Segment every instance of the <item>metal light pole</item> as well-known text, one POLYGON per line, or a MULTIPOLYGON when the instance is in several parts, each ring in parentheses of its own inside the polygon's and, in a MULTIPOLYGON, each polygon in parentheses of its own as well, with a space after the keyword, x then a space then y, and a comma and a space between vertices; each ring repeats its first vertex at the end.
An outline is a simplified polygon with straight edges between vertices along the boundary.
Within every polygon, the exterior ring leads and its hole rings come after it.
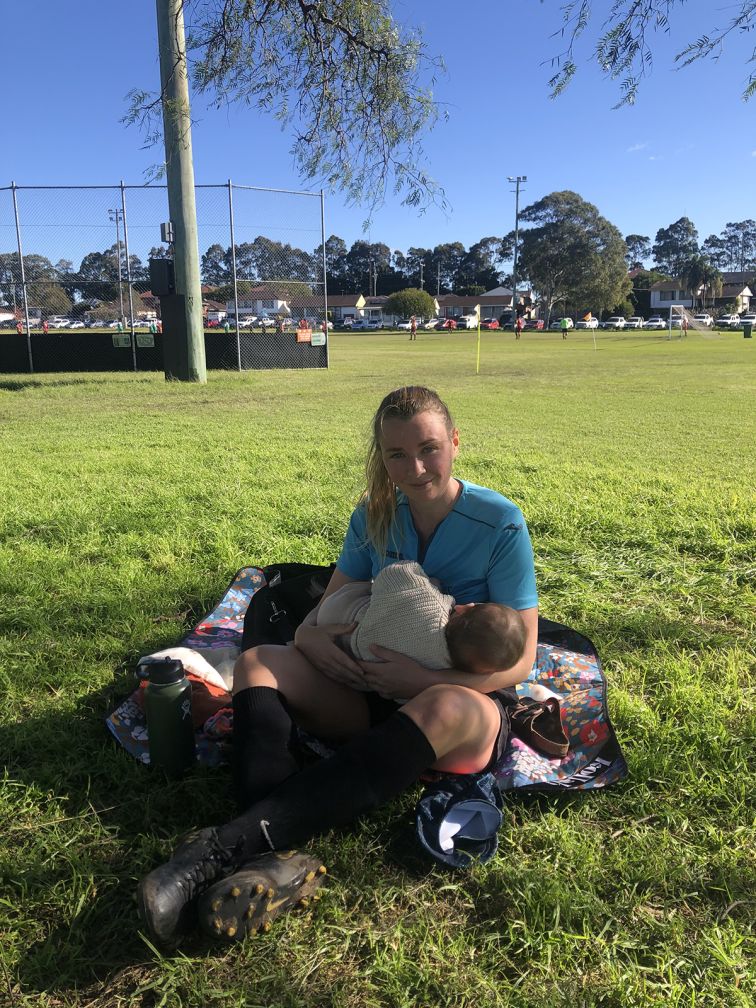
POLYGON ((121 209, 117 208, 107 210, 111 222, 115 222, 116 226, 117 244, 118 276, 118 290, 119 294, 120 318, 121 323, 123 323, 124 317, 122 289, 121 247, 120 238, 120 222, 122 215, 121 209))
POLYGON ((516 323, 517 319, 516 308, 517 271, 518 257, 519 212, 519 201, 520 185, 527 181, 527 176, 520 176, 512 177, 507 177, 508 182, 515 184, 516 203, 515 214, 515 237, 514 244, 512 292, 512 318, 513 330, 516 330, 516 323))

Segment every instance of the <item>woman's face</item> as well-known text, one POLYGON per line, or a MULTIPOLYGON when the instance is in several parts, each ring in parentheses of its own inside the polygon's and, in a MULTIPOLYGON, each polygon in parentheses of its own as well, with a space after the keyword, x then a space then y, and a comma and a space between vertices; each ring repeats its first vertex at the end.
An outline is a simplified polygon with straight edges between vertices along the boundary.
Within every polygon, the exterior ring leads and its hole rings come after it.
POLYGON ((424 411, 407 420, 392 418, 384 421, 381 442, 381 452, 384 464, 391 480, 407 497, 412 504, 453 502, 457 494, 457 483, 451 479, 453 461, 458 452, 459 438, 456 428, 449 434, 443 415, 434 411, 424 411))

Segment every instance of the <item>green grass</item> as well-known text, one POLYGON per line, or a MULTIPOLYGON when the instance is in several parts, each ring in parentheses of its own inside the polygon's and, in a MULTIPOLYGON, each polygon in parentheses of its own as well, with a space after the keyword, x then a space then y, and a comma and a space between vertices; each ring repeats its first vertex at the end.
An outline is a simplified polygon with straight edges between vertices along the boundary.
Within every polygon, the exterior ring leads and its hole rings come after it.
POLYGON ((454 1006, 751 1006, 754 1002, 754 656, 754 343, 737 334, 668 341, 665 334, 600 335, 594 351, 591 334, 482 335, 481 374, 475 375, 475 334, 420 333, 416 344, 394 334, 333 334, 330 371, 211 374, 207 387, 167 384, 157 375, 1 376, 0 398, 3 477, 0 483, 0 683, 0 750, 6 770, 0 784, 0 1005, 29 1006, 454 1006), (102 717, 131 688, 130 667, 138 655, 175 642, 218 597, 238 566, 286 560, 325 562, 335 557, 360 481, 370 414, 385 392, 401 383, 430 383, 447 399, 462 430, 458 474, 499 489, 522 505, 533 534, 543 614, 584 630, 600 648, 610 684, 610 709, 631 769, 628 781, 600 795, 508 800, 498 857, 469 874, 447 874, 431 867, 413 846, 411 793, 346 835, 332 835, 313 845, 329 865, 332 881, 314 916, 289 915, 268 934, 227 951, 190 943, 176 955, 159 955, 140 934, 133 896, 138 878, 166 856, 183 830, 229 817, 231 802, 226 772, 200 771, 176 785, 152 776, 109 742, 102 717))

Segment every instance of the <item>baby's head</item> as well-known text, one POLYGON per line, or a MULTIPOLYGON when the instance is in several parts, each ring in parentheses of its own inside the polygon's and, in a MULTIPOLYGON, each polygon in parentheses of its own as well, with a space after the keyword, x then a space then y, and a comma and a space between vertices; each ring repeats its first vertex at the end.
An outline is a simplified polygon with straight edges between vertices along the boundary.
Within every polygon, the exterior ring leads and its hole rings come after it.
POLYGON ((452 612, 445 630, 446 640, 453 667, 471 673, 484 674, 507 669, 516 664, 523 655, 526 639, 526 630, 520 613, 505 605, 490 602, 455 608, 452 612))

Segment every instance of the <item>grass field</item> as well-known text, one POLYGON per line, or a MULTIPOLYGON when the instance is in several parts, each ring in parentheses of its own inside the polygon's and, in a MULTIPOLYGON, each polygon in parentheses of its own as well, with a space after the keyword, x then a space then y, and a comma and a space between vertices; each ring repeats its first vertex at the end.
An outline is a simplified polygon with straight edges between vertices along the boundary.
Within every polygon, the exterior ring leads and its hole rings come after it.
POLYGON ((483 336, 480 375, 475 374, 475 334, 420 333, 418 341, 381 333, 332 335, 330 371, 211 374, 207 387, 165 383, 159 375, 1 376, 2 480, 0 484, 0 683, 0 751, 6 769, 0 785, 0 1004, 19 1006, 344 1006, 518 1006, 723 1006, 754 1005, 755 833, 754 575, 756 568, 754 344, 739 333, 671 341, 649 334, 590 335, 483 336), (133 898, 137 879, 165 857, 185 829, 228 818, 232 801, 225 771, 200 771, 176 785, 152 776, 109 742, 102 718, 130 689, 135 657, 175 642, 217 599, 239 566, 285 560, 324 562, 334 559, 360 485, 370 415, 386 390, 403 383, 430 383, 449 402, 461 430, 458 474, 501 490, 522 506, 532 531, 543 614, 581 629, 598 645, 609 679, 611 713, 630 767, 630 778, 614 789, 579 800, 556 797, 509 800, 497 858, 467 874, 445 874, 423 861, 413 845, 412 793, 346 835, 332 835, 312 845, 329 866, 331 882, 314 916, 288 914, 270 933, 228 950, 190 943, 175 955, 160 955, 141 937, 133 898))

